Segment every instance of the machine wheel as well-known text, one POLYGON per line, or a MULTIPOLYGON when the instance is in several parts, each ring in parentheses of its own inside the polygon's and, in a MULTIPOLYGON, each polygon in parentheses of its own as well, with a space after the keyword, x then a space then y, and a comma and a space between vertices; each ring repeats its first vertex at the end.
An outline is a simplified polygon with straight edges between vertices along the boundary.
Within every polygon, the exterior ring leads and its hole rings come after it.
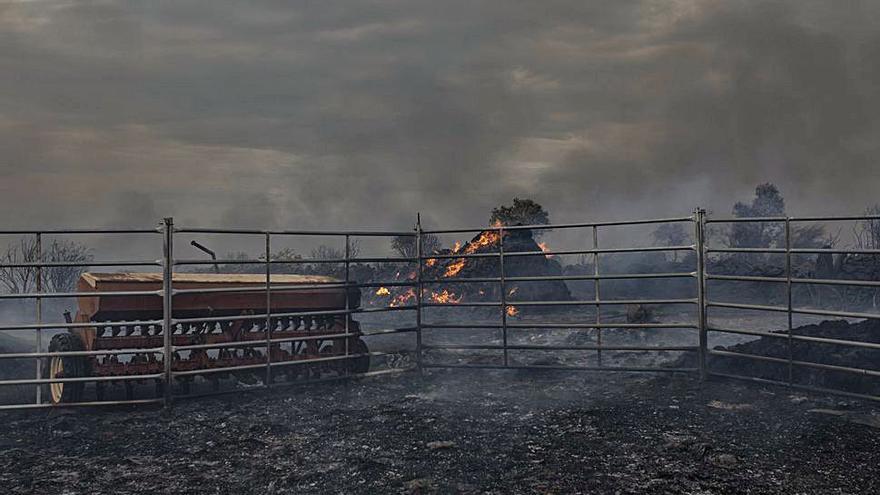
MULTIPOLYGON (((368 372, 370 367, 370 356, 366 355, 364 356, 360 356, 351 360, 350 370, 353 373, 359 374, 368 372)), ((352 354, 367 354, 369 351, 367 344, 363 339, 358 338, 349 349, 352 354)))
MULTIPOLYGON (((46 378, 75 378, 89 376, 88 365, 85 356, 67 356, 61 357, 57 356, 49 358, 47 369, 45 374, 46 378)), ((84 383, 79 382, 75 383, 50 383, 48 387, 50 401, 54 404, 80 401, 83 395, 84 383)), ((54 336, 51 340, 48 348, 49 352, 61 352, 84 351, 84 345, 78 336, 68 333, 63 333, 54 336)))

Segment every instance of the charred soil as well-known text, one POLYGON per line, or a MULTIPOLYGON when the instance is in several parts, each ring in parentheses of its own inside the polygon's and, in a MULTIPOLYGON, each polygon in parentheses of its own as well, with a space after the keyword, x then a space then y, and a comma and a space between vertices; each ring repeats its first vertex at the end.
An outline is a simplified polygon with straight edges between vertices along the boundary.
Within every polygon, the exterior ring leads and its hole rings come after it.
POLYGON ((410 373, 399 377, 283 389, 177 403, 170 411, 137 409, 79 410, 3 414, 0 424, 0 488, 3 493, 120 493, 268 494, 281 493, 874 493, 879 491, 880 433, 872 405, 837 398, 794 394, 790 391, 716 380, 702 384, 688 377, 508 372, 451 373, 437 372, 421 377, 410 373))

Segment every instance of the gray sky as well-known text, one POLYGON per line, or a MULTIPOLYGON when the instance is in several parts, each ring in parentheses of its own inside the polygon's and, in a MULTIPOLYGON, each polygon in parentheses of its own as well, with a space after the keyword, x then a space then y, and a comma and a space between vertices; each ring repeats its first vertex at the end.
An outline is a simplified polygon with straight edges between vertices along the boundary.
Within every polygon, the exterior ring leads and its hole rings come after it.
POLYGON ((679 215, 699 204, 726 215, 735 201, 748 199, 757 182, 776 182, 794 213, 852 213, 880 200, 880 124, 880 2, 653 1, 468 1, 244 2, 0 1, 0 206, 5 226, 150 225, 166 214, 187 225, 275 227, 409 227, 419 209, 429 226, 475 225, 486 221, 491 207, 518 195, 534 197, 560 222, 679 215))

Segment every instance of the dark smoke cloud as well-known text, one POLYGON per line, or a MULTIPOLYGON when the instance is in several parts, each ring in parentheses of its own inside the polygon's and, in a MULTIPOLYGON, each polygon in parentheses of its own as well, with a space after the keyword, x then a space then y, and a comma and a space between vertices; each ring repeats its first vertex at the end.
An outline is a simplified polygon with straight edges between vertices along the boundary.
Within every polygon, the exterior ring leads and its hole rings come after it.
POLYGON ((700 204, 724 214, 760 182, 778 183, 793 211, 817 213, 853 212, 877 201, 880 88, 880 8, 876 3, 691 1, 405 2, 381 0, 366 2, 55 2, 0 3, 0 160, 0 204, 10 225, 152 225, 166 214, 190 225, 297 227, 408 227, 419 209, 428 225, 484 223, 491 207, 516 195, 534 196, 559 221, 681 214, 700 204))

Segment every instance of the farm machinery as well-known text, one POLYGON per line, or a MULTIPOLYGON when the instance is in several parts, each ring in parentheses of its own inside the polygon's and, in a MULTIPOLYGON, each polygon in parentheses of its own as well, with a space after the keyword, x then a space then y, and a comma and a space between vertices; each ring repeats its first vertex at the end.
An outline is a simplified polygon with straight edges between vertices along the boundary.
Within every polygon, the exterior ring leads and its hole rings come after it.
MULTIPOLYGON (((351 311, 360 306, 360 289, 329 277, 271 274, 271 289, 266 293, 266 275, 178 273, 172 276, 173 296, 170 327, 171 371, 184 394, 189 394, 191 385, 199 375, 219 390, 221 379, 234 378, 240 381, 315 378, 330 374, 362 373, 369 370, 370 359, 357 322, 351 319, 351 311), (271 317, 266 316, 268 302, 271 317)), ((79 325, 52 337, 48 352, 70 352, 79 354, 49 357, 44 375, 53 379, 94 377, 96 399, 103 400, 110 384, 123 384, 128 399, 132 398, 135 384, 153 382, 157 396, 162 396, 167 380, 164 357, 166 350, 162 290, 163 280, 161 273, 83 273, 77 283, 78 309, 75 316, 65 315, 68 321, 79 325)), ((82 401, 87 380, 50 383, 48 395, 53 403, 82 401)))

